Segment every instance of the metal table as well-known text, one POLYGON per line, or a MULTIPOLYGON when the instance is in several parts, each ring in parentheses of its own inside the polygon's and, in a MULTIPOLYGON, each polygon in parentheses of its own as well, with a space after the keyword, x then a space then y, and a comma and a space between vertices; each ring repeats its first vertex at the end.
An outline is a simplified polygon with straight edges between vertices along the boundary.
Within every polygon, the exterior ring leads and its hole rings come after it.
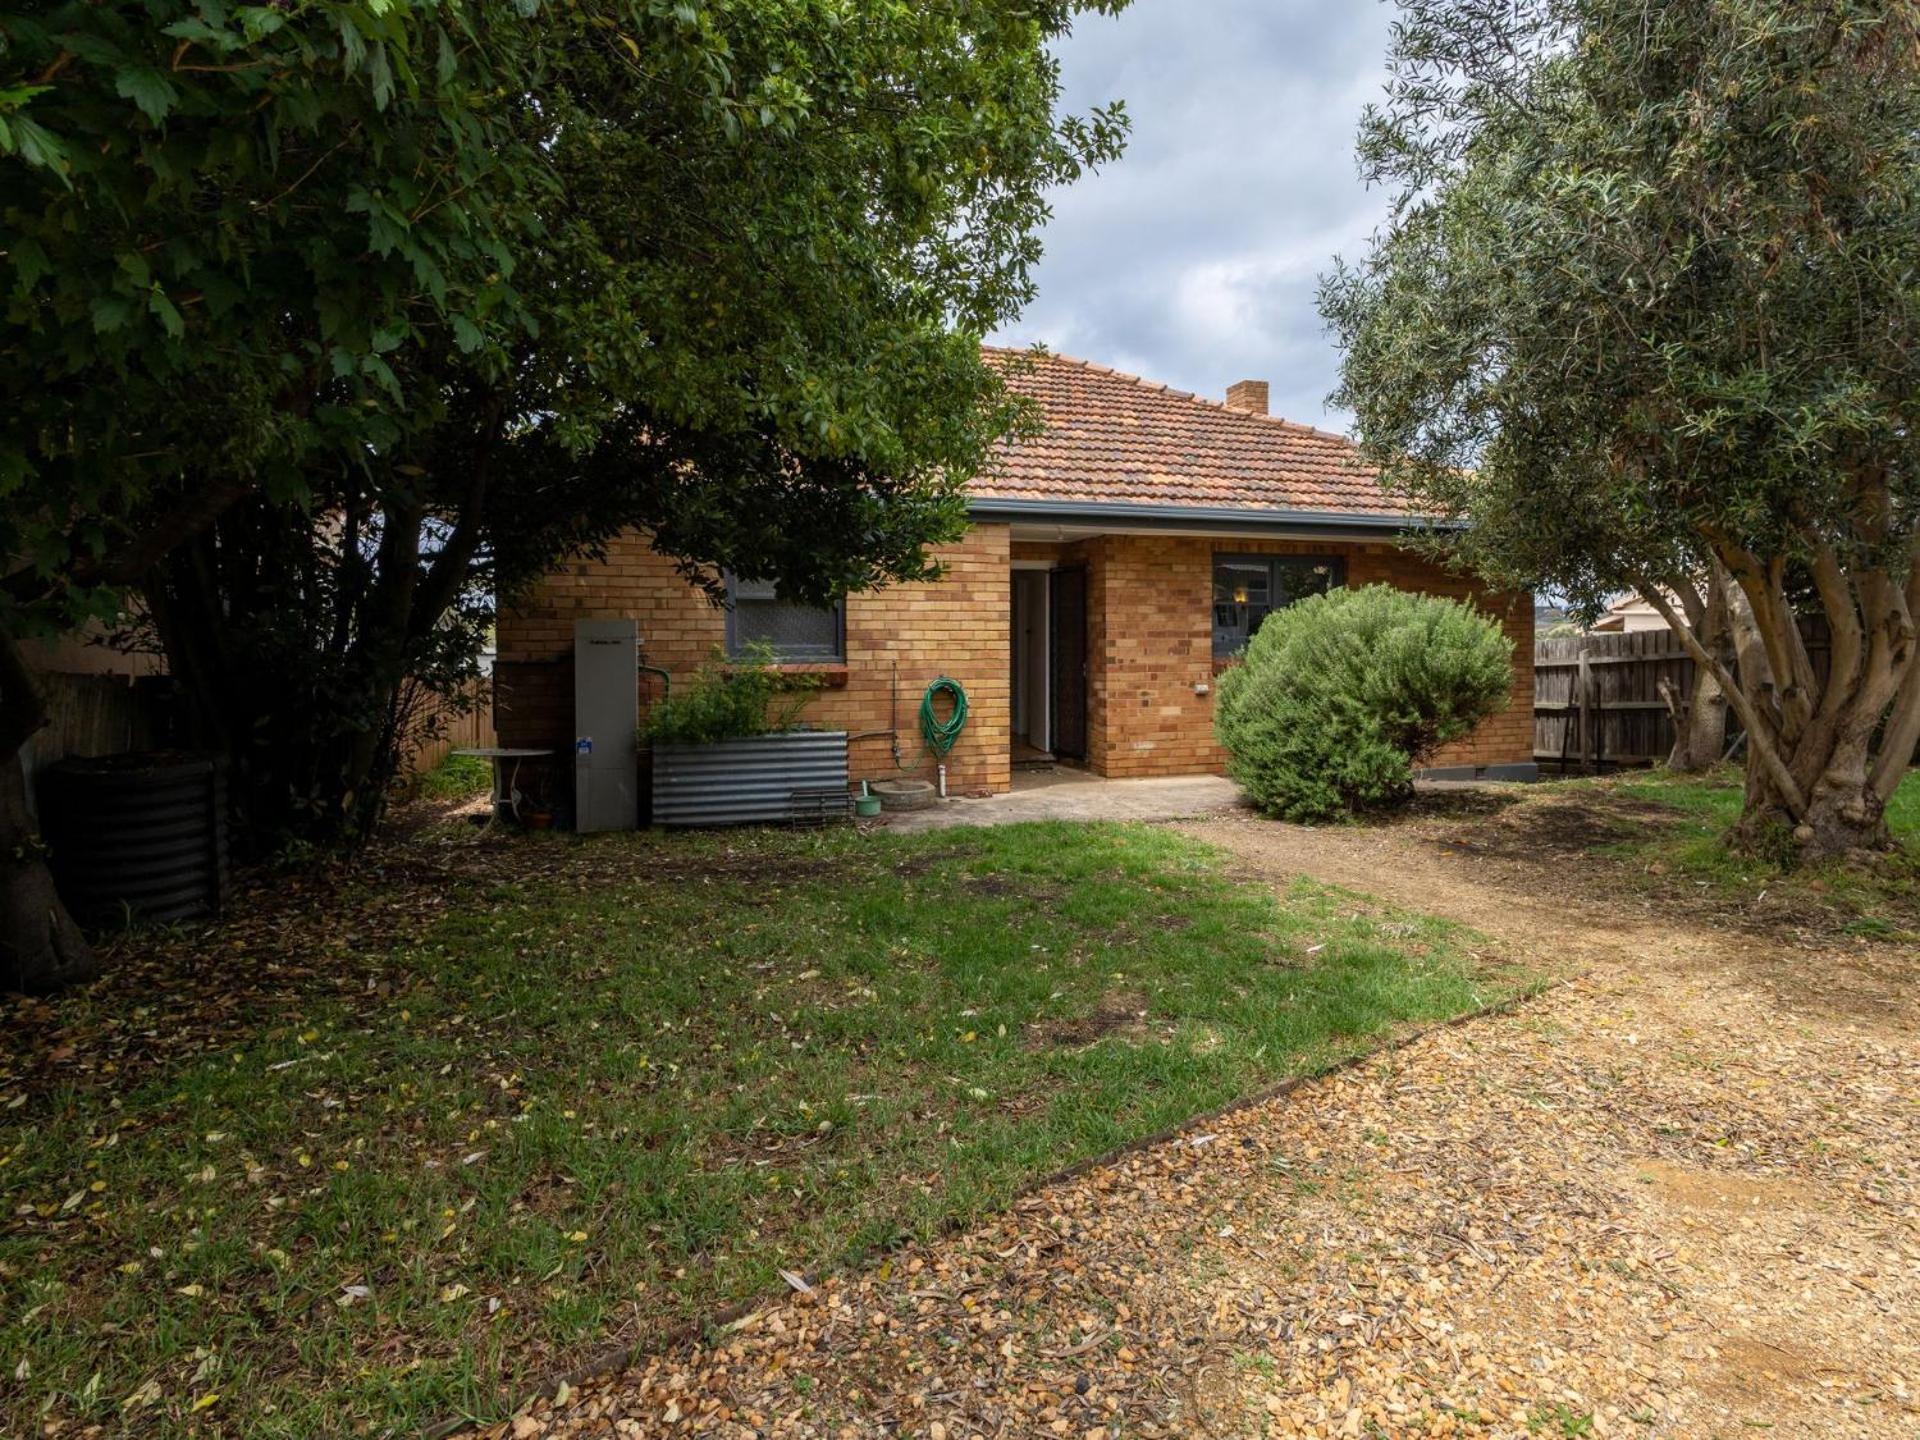
POLYGON ((551 759, 553 752, 545 749, 504 747, 459 748, 452 753, 486 759, 491 762, 494 776, 493 807, 495 819, 503 818, 510 813, 515 820, 520 819, 519 809, 523 796, 516 785, 521 762, 531 759, 551 759))

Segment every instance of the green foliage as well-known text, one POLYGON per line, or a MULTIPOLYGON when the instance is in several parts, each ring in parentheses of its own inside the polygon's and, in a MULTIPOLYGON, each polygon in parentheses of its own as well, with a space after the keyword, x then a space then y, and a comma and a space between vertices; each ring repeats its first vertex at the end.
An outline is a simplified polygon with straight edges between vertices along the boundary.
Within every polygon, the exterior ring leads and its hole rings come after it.
POLYGON ((784 672, 776 665, 771 647, 762 642, 735 659, 717 656, 649 710, 640 733, 645 740, 669 744, 707 744, 780 732, 797 728, 803 709, 822 686, 818 675, 784 672))
POLYGON ((239 791, 261 830, 361 834, 379 813, 404 676, 447 693, 463 683, 494 611, 555 565, 636 526, 702 583, 732 567, 807 601, 933 572, 926 547, 958 533, 963 483, 1029 414, 981 359, 977 340, 1026 304, 1049 192, 1118 152, 1126 124, 1118 108, 1066 117, 1049 42, 1100 0, 815 3, 811 0, 363 1, 282 7, 162 0, 134 8, 64 2, 0 23, 0 555, 8 556, 0 628, 48 629, 121 608, 134 581, 206 736, 233 749, 239 791))
POLYGON ((1340 399, 1355 407, 1360 437, 1397 483, 1448 514, 1474 515, 1462 545, 1517 586, 1549 582, 1576 601, 1602 601, 1640 577, 1686 571, 1713 531, 1761 556, 1827 539, 1864 564, 1903 554, 1912 531, 1920 396, 1920 295, 1905 279, 1920 258, 1920 15, 1882 0, 1675 0, 1652 9, 1636 0, 1402 0, 1390 97, 1364 120, 1359 153, 1368 178, 1399 188, 1399 205, 1367 256, 1327 278, 1322 304, 1345 349, 1340 399), (1897 535, 1859 514, 1860 485, 1892 485, 1897 535))
POLYGON ((1576 794, 1597 793, 1603 800, 1616 796, 1672 813, 1668 823, 1646 824, 1642 815, 1604 850, 1631 863, 1631 873, 1650 886, 1669 885, 1676 876, 1689 885, 1708 887, 1719 901, 1736 906, 1758 905, 1764 898, 1772 910, 1825 912, 1850 933, 1881 939, 1920 940, 1920 769, 1910 770, 1889 801, 1885 815, 1897 850, 1865 865, 1856 859, 1804 866, 1787 834, 1777 834, 1771 843, 1735 850, 1724 842, 1741 817, 1744 786, 1738 769, 1677 774, 1661 770, 1555 783, 1576 794))
POLYGON ((435 398, 403 383, 395 360, 408 349, 433 345, 458 320, 500 354, 534 327, 515 282, 515 256, 539 218, 538 154, 500 86, 525 82, 530 27, 498 5, 458 6, 433 0, 282 7, 162 0, 133 8, 66 2, 0 16, 0 552, 8 560, 0 614, 16 631, 51 630, 87 613, 113 613, 121 590, 192 517, 177 513, 255 489, 289 502, 306 498, 308 464, 339 466, 398 439, 435 398))
POLYGON ((1217 691, 1216 731, 1229 756, 1229 770, 1265 813, 1296 822, 1319 822, 1403 801, 1412 795, 1413 766, 1443 744, 1463 736, 1505 702, 1510 690, 1512 645, 1495 622, 1461 603, 1377 585, 1311 596, 1269 616, 1248 646, 1243 663, 1222 674, 1217 691))
POLYGON ((1453 541, 1460 558, 1512 588, 1553 588, 1589 614, 1620 589, 1688 586, 1715 561, 1738 582, 1771 675, 1742 658, 1756 796, 1797 816, 1816 795, 1871 818, 1893 786, 1920 729, 1915 613, 1920 605, 1920 235, 1920 9, 1883 0, 1519 0, 1401 0, 1388 98, 1363 124, 1359 152, 1368 178, 1397 189, 1397 205, 1366 256, 1326 279, 1321 307, 1345 348, 1339 401, 1354 408, 1359 437, 1388 480, 1430 513, 1472 520, 1453 541), (1842 648, 1830 675, 1816 673, 1795 630, 1793 587, 1807 579, 1842 648), (1872 760, 1876 733, 1898 741, 1872 760))

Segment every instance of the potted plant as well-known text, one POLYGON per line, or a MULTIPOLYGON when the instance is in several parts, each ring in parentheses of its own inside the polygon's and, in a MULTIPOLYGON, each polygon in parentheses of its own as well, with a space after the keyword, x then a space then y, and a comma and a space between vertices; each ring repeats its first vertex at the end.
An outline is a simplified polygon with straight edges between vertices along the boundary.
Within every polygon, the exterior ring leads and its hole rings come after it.
POLYGON ((818 677, 780 671, 767 647, 759 647, 744 657, 714 660, 649 711, 640 736, 652 749, 652 819, 667 826, 699 826, 782 821, 796 817, 796 795, 839 796, 842 814, 848 789, 847 732, 814 729, 802 723, 802 711, 819 688, 818 677))

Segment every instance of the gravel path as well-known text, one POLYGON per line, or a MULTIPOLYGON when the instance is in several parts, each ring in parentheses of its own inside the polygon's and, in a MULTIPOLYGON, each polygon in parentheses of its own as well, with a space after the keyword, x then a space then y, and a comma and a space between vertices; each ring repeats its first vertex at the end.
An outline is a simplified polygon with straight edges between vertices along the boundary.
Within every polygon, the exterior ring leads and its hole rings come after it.
POLYGON ((1516 852, 1439 840, 1414 828, 1315 832, 1228 817, 1185 827, 1229 849, 1245 873, 1282 883, 1300 872, 1471 923, 1514 951, 1582 974, 1519 1012, 1453 1026, 1176 1140, 1038 1192, 1000 1220, 761 1308, 720 1335, 643 1359, 629 1372, 544 1402, 494 1435, 976 1436, 1383 1436, 1912 1437, 1920 1434, 1920 1080, 1915 957, 1661 918, 1640 901, 1585 901, 1579 875, 1516 852))

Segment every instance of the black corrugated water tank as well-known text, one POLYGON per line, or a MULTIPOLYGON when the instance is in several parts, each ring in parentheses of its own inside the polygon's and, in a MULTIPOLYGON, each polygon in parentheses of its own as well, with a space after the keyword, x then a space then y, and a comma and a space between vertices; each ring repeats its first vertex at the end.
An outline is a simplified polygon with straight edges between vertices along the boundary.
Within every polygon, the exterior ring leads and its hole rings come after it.
POLYGON ((37 782, 41 826, 58 892, 79 924, 95 927, 125 923, 128 919, 177 920, 213 914, 219 909, 227 878, 227 821, 224 764, 214 758, 172 751, 67 759, 46 768, 37 782))

